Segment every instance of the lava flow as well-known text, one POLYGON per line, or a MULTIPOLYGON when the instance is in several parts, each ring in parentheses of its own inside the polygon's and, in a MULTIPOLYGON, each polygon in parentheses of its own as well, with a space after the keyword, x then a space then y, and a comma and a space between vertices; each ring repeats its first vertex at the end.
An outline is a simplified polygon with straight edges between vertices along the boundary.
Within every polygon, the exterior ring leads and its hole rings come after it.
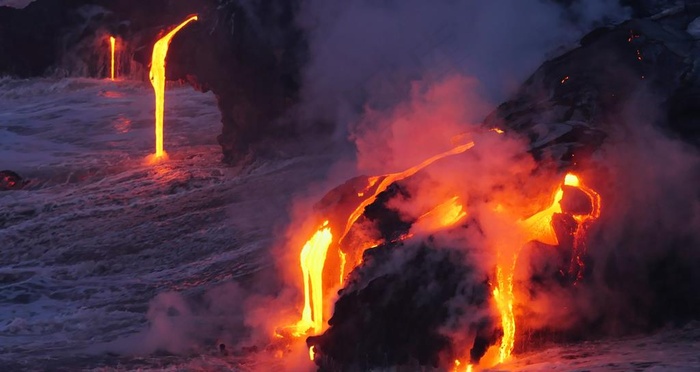
POLYGON ((110 36, 110 41, 111 59, 111 63, 110 76, 112 81, 116 80, 115 79, 115 57, 116 39, 112 36, 110 36))
POLYGON ((462 153, 470 149, 474 146, 474 142, 470 142, 456 147, 446 152, 434 156, 413 167, 402 172, 389 174, 379 177, 381 180, 374 193, 369 197, 363 200, 357 208, 353 212, 348 219, 344 230, 339 240, 340 243, 345 236, 346 236, 352 226, 362 214, 367 206, 373 203, 378 195, 395 182, 402 180, 413 175, 437 161, 448 156, 450 156, 462 153))
POLYGON ((452 226, 458 222, 468 214, 464 209, 463 205, 459 202, 459 197, 456 196, 451 198, 447 201, 437 206, 430 211, 420 216, 412 228, 415 232, 431 232, 452 226))
MULTIPOLYGON (((301 319, 293 328, 292 335, 299 337, 307 333, 310 328, 315 335, 323 331, 323 317, 324 291, 322 283, 322 275, 328 249, 333 242, 333 236, 327 220, 306 243, 303 248, 300 255, 300 264, 303 276, 304 296, 304 305, 301 319)), ((343 231, 336 243, 339 244, 347 234, 352 226, 362 214, 367 206, 373 203, 379 194, 384 191, 393 183, 411 176, 440 159, 465 152, 475 145, 472 141, 432 157, 417 165, 404 171, 376 177, 370 177, 368 185, 364 191, 358 194, 359 197, 369 196, 362 200, 348 218, 343 231)), ((457 204, 457 199, 453 198, 442 207, 444 211, 436 212, 443 224, 455 223, 465 215, 461 205, 457 204)), ((346 270, 345 254, 339 251, 340 257, 340 281, 342 284, 346 270)), ((351 271, 354 267, 346 268, 351 271)))
MULTIPOLYGON (((527 218, 519 218, 509 213, 507 219, 513 226, 510 237, 499 237, 492 243, 496 257, 496 282, 493 288, 493 295, 501 320, 503 335, 499 344, 494 346, 486 363, 502 363, 508 360, 514 349, 516 332, 516 320, 514 310, 517 304, 514 289, 514 274, 521 247, 532 241, 554 246, 560 244, 552 222, 553 215, 564 213, 572 217, 578 227, 572 232, 576 240, 582 239, 586 223, 596 219, 600 214, 600 198, 597 193, 583 184, 578 176, 568 173, 553 194, 549 206, 527 218), (589 199, 592 209, 587 213, 563 211, 561 204, 566 187, 577 188, 589 199)), ((324 331, 324 305, 328 299, 324 298, 323 275, 330 246, 338 247, 368 206, 375 202, 378 196, 392 184, 411 176, 442 158, 462 153, 473 147, 474 143, 470 142, 428 159, 417 165, 401 172, 367 178, 365 187, 357 192, 357 206, 349 212, 344 222, 331 224, 332 218, 327 219, 306 243, 300 253, 300 264, 303 276, 304 304, 301 318, 292 328, 291 335, 298 337, 311 334, 318 335, 324 331), (334 236, 334 229, 341 232, 334 236)), ((402 240, 416 233, 431 233, 456 224, 468 214, 460 196, 454 196, 423 214, 414 221, 411 232, 400 238, 402 240)), ((346 253, 337 248, 339 256, 337 263, 340 274, 339 281, 342 285, 345 273, 352 271, 360 262, 351 259, 346 261, 346 253)), ((473 364, 461 365, 457 359, 454 368, 471 370, 473 364)), ((361 253, 372 244, 361 244, 352 249, 361 253)), ((504 213, 503 207, 499 203, 495 211, 504 213)), ((311 360, 315 355, 317 350, 309 350, 311 360)), ((571 260, 582 262, 578 255, 571 260)))
MULTIPOLYGON (((513 287, 513 278, 520 247, 531 241, 536 241, 550 245, 558 245, 559 242, 552 224, 552 216, 562 213, 561 201, 565 193, 561 185, 555 192, 550 206, 528 218, 519 220, 517 224, 521 240, 517 242, 499 242, 497 252, 498 257, 497 261, 496 276, 497 285, 492 292, 500 314, 503 331, 503 336, 499 347, 498 360, 501 364, 509 358, 514 348, 516 328, 516 324, 514 312, 515 298, 513 287), (508 249, 502 249, 505 244, 515 244, 516 248, 512 254, 505 253, 508 249)), ((571 214, 578 225, 574 233, 576 240, 581 239, 583 223, 598 218, 600 214, 600 197, 596 192, 582 184, 578 176, 569 173, 565 176, 563 185, 577 188, 586 194, 592 206, 592 212, 585 215, 571 214)), ((581 262, 581 258, 577 256, 576 261, 581 262)))
POLYGON ((170 42, 176 33, 190 22, 198 20, 198 16, 194 15, 184 21, 155 43, 153 49, 150 73, 150 79, 154 89, 155 95, 155 130, 156 142, 154 160, 156 161, 166 156, 163 146, 163 125, 165 86, 165 62, 170 42))
POLYGON ((293 334, 298 337, 304 334, 311 328, 315 334, 320 333, 323 327, 322 276, 327 251, 332 241, 332 234, 327 220, 321 227, 305 244, 301 252, 300 258, 304 284, 304 291, 305 301, 301 319, 296 326, 296 330, 293 334))

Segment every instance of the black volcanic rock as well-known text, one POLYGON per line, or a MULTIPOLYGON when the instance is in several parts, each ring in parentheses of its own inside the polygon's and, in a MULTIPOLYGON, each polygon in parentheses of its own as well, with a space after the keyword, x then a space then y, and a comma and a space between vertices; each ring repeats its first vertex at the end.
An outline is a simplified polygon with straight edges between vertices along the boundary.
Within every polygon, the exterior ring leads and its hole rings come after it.
POLYGON ((500 336, 490 311, 480 311, 492 305, 488 283, 469 264, 463 251, 437 246, 429 241, 424 243, 388 244, 366 251, 363 264, 354 271, 336 303, 334 313, 329 322, 330 328, 322 335, 308 338, 307 345, 315 347, 316 361, 321 370, 364 370, 399 366, 444 367, 465 354, 465 350, 454 350, 449 337, 444 332, 460 332, 477 335, 472 359, 478 361, 488 346, 495 343, 500 336), (469 329, 453 329, 457 323, 469 329))
MULTIPOLYGON (((697 185, 697 167, 677 176, 672 180, 654 180, 674 191, 650 195, 646 193, 631 212, 659 221, 648 226, 644 222, 613 219, 618 225, 604 225, 617 208, 626 209, 626 191, 605 183, 620 176, 610 173, 629 174, 629 169, 606 168, 605 158, 591 159, 591 155, 602 148, 614 133, 618 145, 638 135, 644 137, 649 123, 655 127, 654 136, 665 139, 669 137, 689 155, 678 162, 695 162, 700 144, 700 36, 688 26, 700 22, 700 2, 686 1, 671 12, 625 22, 613 27, 597 29, 585 36, 578 47, 541 65, 512 98, 498 107, 484 122, 487 127, 497 127, 526 136, 530 141, 532 153, 539 159, 551 160, 562 169, 572 169, 583 160, 592 164, 593 176, 605 206, 599 223, 602 230, 620 229, 615 241, 607 240, 594 233, 579 252, 569 249, 535 246, 519 257, 520 265, 530 265, 530 282, 523 283, 533 299, 548 291, 563 288, 574 297, 594 293, 596 297, 591 303, 599 302, 594 311, 569 314, 581 317, 567 325, 552 324, 540 330, 519 329, 529 336, 517 339, 516 351, 521 351, 553 341, 572 341, 628 332, 651 331, 665 325, 700 319, 700 298, 695 294, 700 283, 696 268, 700 266, 697 233, 688 233, 677 227, 692 223, 686 219, 698 199, 697 187, 685 194, 686 185, 697 185), (568 262, 574 262, 571 253, 580 253, 585 266, 578 268, 583 278, 572 287, 570 274, 559 270, 568 262), (650 213, 644 209, 658 205, 662 206, 650 213), (637 120, 649 120, 639 124, 639 133, 635 133, 637 120)), ((561 205, 576 213, 586 213, 590 208, 574 193, 570 193, 561 205)), ((635 11, 646 16, 668 8, 650 1, 640 1, 635 11)), ((553 222, 563 231, 570 230, 573 221, 558 216, 553 222)), ((656 169, 664 165, 646 164, 641 160, 634 167, 656 169)), ((558 234, 562 247, 572 246, 558 234)), ((646 185, 634 186, 643 190, 646 185)))
POLYGON ((239 1, 222 1, 214 12, 205 17, 185 36, 173 42, 169 61, 178 61, 170 65, 170 78, 185 79, 202 91, 212 90, 216 96, 222 116, 223 128, 218 140, 222 147, 225 163, 241 163, 270 149, 260 144, 265 140, 288 139, 296 133, 291 123, 280 120, 283 113, 295 103, 300 85, 300 71, 305 49, 304 39, 301 30, 295 25, 295 16, 300 2, 282 0, 248 2, 244 5, 239 1))
POLYGON ((689 10, 656 20, 648 19, 635 19, 611 28, 603 28, 595 30, 583 38, 579 47, 544 63, 522 86, 514 97, 501 105, 485 121, 485 125, 509 128, 530 139, 533 154, 537 157, 548 156, 570 166, 577 159, 584 158, 597 149, 622 118, 625 105, 639 92, 648 92, 661 102, 661 119, 655 124, 670 135, 680 137, 691 143, 700 144, 700 98, 700 41, 686 31, 689 23, 700 16, 700 9, 689 8, 689 10))

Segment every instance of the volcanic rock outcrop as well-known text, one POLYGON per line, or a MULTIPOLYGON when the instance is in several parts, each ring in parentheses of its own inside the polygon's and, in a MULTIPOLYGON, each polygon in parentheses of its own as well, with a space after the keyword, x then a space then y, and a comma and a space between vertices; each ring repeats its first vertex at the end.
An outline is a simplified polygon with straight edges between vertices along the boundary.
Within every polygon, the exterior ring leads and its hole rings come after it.
MULTIPOLYGON (((613 248, 597 252, 595 247, 588 247, 594 257, 589 259, 606 291, 612 291, 616 305, 586 317, 569 336, 583 337, 613 328, 618 332, 648 330, 670 323, 677 324, 700 317, 700 298, 694 294, 700 286, 700 276, 693 274, 700 265, 699 240, 697 234, 687 231, 684 226, 692 223, 693 209, 698 202, 698 194, 683 186, 698 183, 697 161, 700 144, 700 23, 700 2, 688 1, 647 18, 633 19, 616 26, 594 30, 582 39, 579 47, 544 63, 523 85, 512 99, 504 103, 485 120, 486 127, 498 126, 516 132, 529 138, 533 155, 539 159, 553 160, 558 167, 571 169, 594 162, 591 155, 602 147, 609 138, 645 138, 646 143, 637 156, 658 151, 677 151, 679 158, 664 164, 645 164, 643 158, 630 164, 644 172, 660 172, 658 168, 688 167, 674 180, 660 178, 648 180, 672 191, 640 196, 634 209, 650 224, 646 227, 633 227, 623 220, 617 221, 626 232, 614 242, 605 242, 613 248), (684 144, 666 148, 654 146, 663 136, 684 144), (648 123, 655 128, 654 134, 645 133, 648 123)), ((618 178, 617 190, 601 188, 603 199, 611 200, 627 186, 618 178)), ((610 181, 602 169, 598 179, 601 184, 610 181)), ((609 171, 634 175, 635 171, 615 169, 609 171)), ((639 2, 637 11, 652 9, 641 6, 652 2, 639 2)), ((653 190, 644 184, 628 187, 653 190)), ((656 153, 651 158, 664 156, 656 153)))
POLYGON ((614 27, 596 29, 582 39, 579 47, 544 63, 521 87, 518 93, 510 100, 504 103, 485 120, 485 125, 508 128, 529 137, 533 153, 539 157, 545 154, 571 165, 577 159, 584 158, 600 147, 608 134, 615 129, 631 99, 641 93, 653 95, 655 102, 661 102, 659 118, 655 124, 666 132, 692 143, 700 144, 700 114, 696 108, 700 106, 700 36, 688 32, 690 24, 700 17, 700 4, 677 8, 676 12, 658 19, 644 18, 630 20, 614 27))
POLYGON ((451 328, 459 321, 450 318, 469 318, 477 335, 479 349, 473 357, 477 361, 486 350, 483 346, 495 343, 499 335, 494 322, 483 309, 488 308, 491 298, 486 278, 480 276, 468 263, 463 251, 439 247, 429 241, 422 243, 399 244, 393 243, 365 251, 365 262, 362 269, 354 272, 335 305, 334 315, 329 321, 330 328, 323 335, 308 338, 307 344, 314 347, 318 357, 316 361, 322 370, 365 370, 395 366, 440 366, 462 354, 463 350, 452 350, 452 344, 445 332, 458 331, 451 328))

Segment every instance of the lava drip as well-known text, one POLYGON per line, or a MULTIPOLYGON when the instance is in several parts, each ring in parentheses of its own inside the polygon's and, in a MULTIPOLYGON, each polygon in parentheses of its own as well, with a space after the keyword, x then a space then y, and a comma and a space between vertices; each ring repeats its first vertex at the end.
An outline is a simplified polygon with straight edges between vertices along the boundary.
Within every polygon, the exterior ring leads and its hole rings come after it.
POLYGON ((189 23, 198 20, 198 15, 193 15, 184 21, 160 39, 154 44, 152 56, 151 67, 149 76, 155 93, 155 135, 156 139, 155 152, 152 160, 157 161, 167 156, 164 150, 163 141, 163 123, 166 75, 165 62, 170 42, 177 32, 189 23))

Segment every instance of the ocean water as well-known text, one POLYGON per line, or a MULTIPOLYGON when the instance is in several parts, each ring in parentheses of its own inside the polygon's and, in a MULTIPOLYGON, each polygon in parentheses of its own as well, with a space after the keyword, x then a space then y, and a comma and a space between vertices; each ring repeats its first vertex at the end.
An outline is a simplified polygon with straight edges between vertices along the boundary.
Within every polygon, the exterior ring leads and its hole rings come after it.
POLYGON ((148 83, 84 79, 48 79, 18 80, 4 79, 0 81, 0 170, 15 170, 30 182, 23 190, 0 193, 0 323, 0 362, 1 370, 30 369, 80 370, 104 365, 158 368, 192 362, 188 357, 165 355, 145 358, 88 352, 91 347, 128 337, 147 328, 148 303, 159 293, 197 291, 249 276, 272 265, 265 253, 273 243, 273 230, 286 223, 287 209, 294 193, 319 174, 319 157, 300 157, 282 161, 258 162, 245 169, 226 166, 220 162, 220 147, 215 141, 221 125, 214 95, 197 92, 188 86, 171 86, 166 93, 165 146, 170 160, 158 165, 148 165, 144 158, 154 151, 153 92, 148 83))

